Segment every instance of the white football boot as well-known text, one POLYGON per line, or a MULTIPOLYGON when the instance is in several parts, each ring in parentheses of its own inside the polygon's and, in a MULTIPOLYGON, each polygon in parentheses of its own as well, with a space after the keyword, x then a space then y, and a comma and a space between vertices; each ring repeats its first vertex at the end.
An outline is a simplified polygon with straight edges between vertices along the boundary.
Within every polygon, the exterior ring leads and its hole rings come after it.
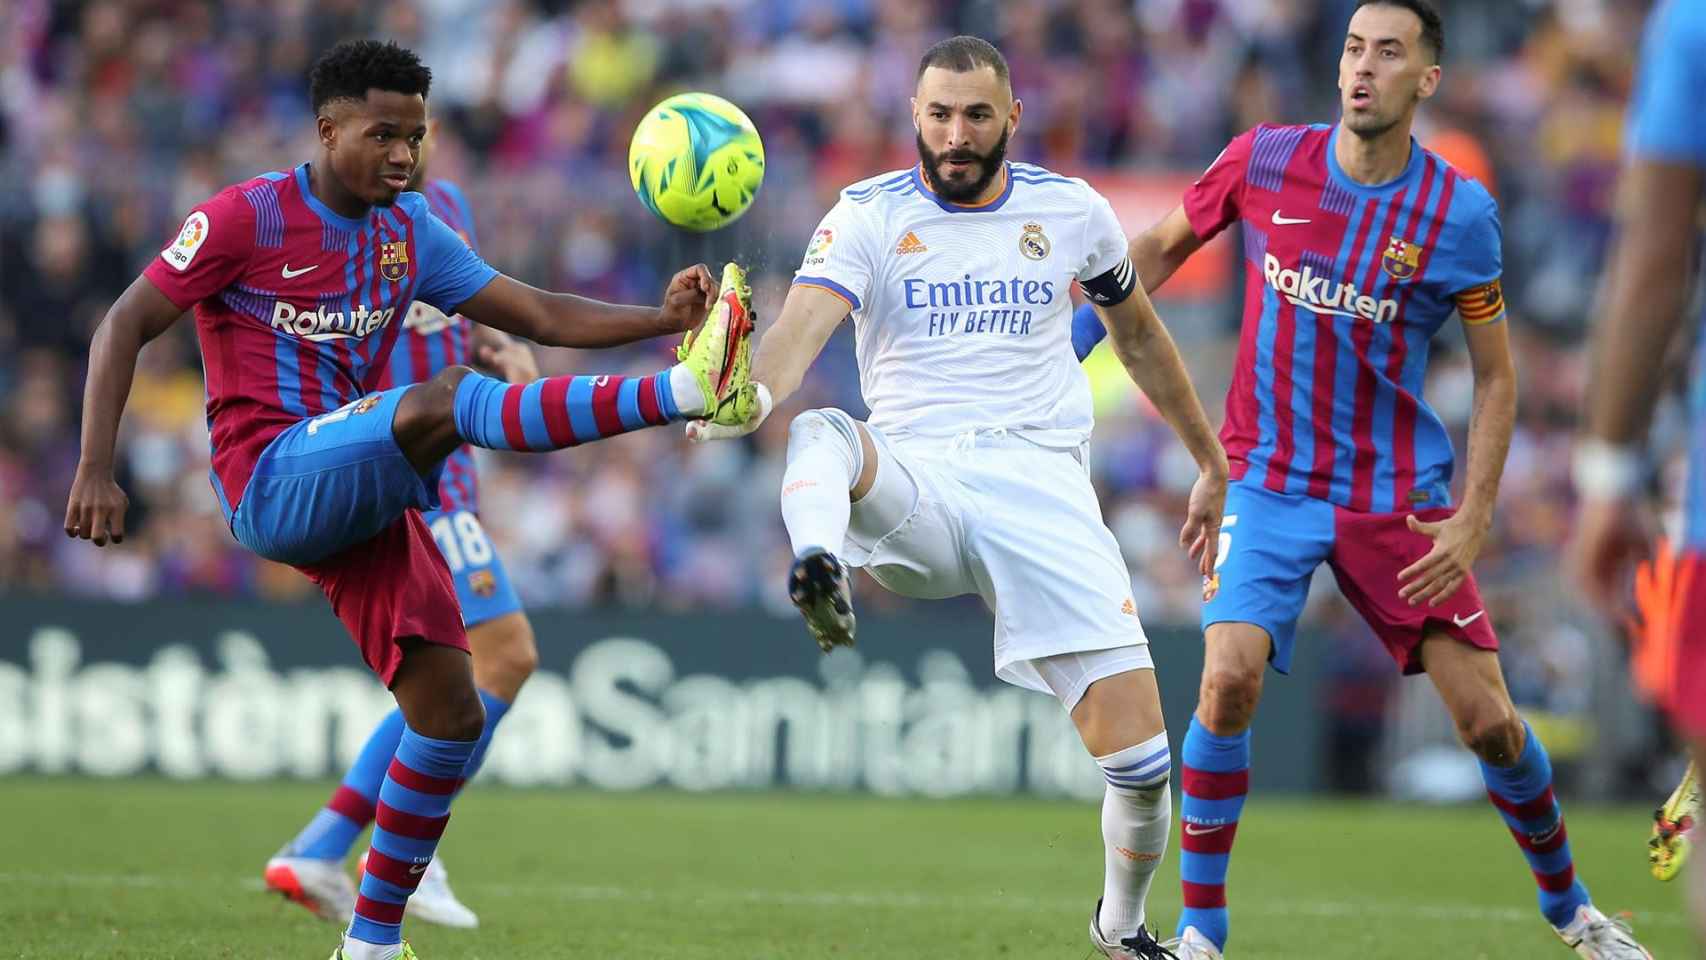
MULTIPOLYGON (((408 900, 404 911, 409 918, 456 928, 471 929, 478 927, 478 916, 458 899, 448 884, 447 873, 440 857, 435 856, 428 864, 415 891, 408 900)), ((365 852, 357 862, 357 874, 364 874, 367 855, 365 852)))
POLYGON ((266 889, 279 894, 309 910, 326 921, 346 924, 352 917, 356 900, 356 888, 340 861, 314 858, 275 856, 267 862, 263 876, 266 889))
POLYGON ((1223 954, 1212 941, 1194 927, 1186 927, 1182 936, 1164 942, 1163 946, 1173 951, 1178 960, 1223 960, 1223 954))
POLYGON ((1590 903, 1579 907, 1573 921, 1564 928, 1555 928, 1559 937, 1581 957, 1591 960, 1653 960, 1652 956, 1634 937, 1627 923, 1620 918, 1607 917, 1590 903))
POLYGON ((1114 942, 1104 935, 1099 926, 1100 899, 1090 917, 1089 931, 1093 944, 1104 956, 1113 960, 1180 960, 1176 955, 1159 944, 1146 927, 1140 927, 1134 935, 1114 942))

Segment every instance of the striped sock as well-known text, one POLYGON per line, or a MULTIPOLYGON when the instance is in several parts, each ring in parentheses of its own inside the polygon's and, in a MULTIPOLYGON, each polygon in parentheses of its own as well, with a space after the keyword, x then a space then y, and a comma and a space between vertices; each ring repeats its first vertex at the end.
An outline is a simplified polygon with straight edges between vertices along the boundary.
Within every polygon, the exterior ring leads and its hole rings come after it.
POLYGON ((1181 750, 1181 879, 1183 905, 1176 933, 1181 937, 1186 927, 1194 927, 1223 950, 1228 937, 1229 925, 1225 887, 1231 849, 1247 793, 1250 758, 1250 730, 1228 737, 1214 735, 1193 716, 1181 750))
POLYGON ((395 754, 404 729, 401 711, 393 710, 377 724, 336 790, 324 807, 287 847, 287 855, 320 859, 343 860, 361 833, 372 821, 385 772, 395 754))
POLYGON ((401 923, 407 898, 414 892, 447 824, 452 799, 463 783, 462 776, 479 741, 456 741, 427 738, 406 726, 380 791, 372 842, 347 939, 372 944, 395 944, 401 942, 401 923))
POLYGON ((1102 810, 1105 863, 1104 889, 1096 925, 1111 942, 1133 936, 1144 923, 1147 895, 1164 854, 1171 818, 1171 796, 1169 788, 1171 765, 1167 733, 1163 731, 1150 739, 1107 756, 1095 757, 1107 781, 1102 810))
POLYGON ((1514 839, 1522 850, 1539 887, 1538 898, 1541 912, 1554 927, 1566 927, 1574 918, 1578 907, 1590 902, 1588 891, 1576 877, 1562 812, 1553 792, 1553 777, 1548 756, 1542 743, 1525 721, 1526 746, 1514 766, 1503 769, 1481 762, 1482 776, 1492 803, 1498 808, 1514 839))
MULTIPOLYGON (((286 848, 286 855, 310 858, 343 860, 358 837, 374 819, 375 807, 388 766, 395 755, 404 729, 404 721, 400 710, 394 709, 378 723, 339 786, 325 805, 286 848)), ((511 707, 510 703, 487 691, 480 689, 479 694, 485 707, 486 719, 484 730, 464 773, 464 780, 472 780, 482 765, 493 733, 511 707)))
POLYGON ((672 368, 655 375, 637 378, 618 376, 558 376, 518 386, 474 372, 462 378, 456 393, 454 418, 457 432, 465 441, 481 447, 498 450, 541 451, 561 449, 648 427, 680 420, 692 411, 680 408, 672 382, 672 368))

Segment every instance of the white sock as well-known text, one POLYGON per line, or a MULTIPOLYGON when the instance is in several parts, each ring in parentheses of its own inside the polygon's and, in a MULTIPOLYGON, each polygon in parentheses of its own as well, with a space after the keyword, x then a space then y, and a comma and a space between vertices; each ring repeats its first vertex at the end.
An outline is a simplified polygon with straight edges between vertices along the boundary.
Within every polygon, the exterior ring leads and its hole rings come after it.
POLYGON ((1146 900, 1154 876, 1164 855, 1171 823, 1170 755, 1166 731, 1142 743, 1096 759, 1108 781, 1102 809, 1102 827, 1105 849, 1105 880, 1098 924, 1103 935, 1114 942, 1133 935, 1144 922, 1146 900))
POLYGON ((850 418, 838 411, 828 412, 812 410, 798 415, 790 425, 786 466, 780 498, 782 515, 796 558, 815 548, 839 555, 842 551, 851 513, 850 490, 863 465, 862 450, 850 418))
POLYGON ((402 954, 402 944, 372 944, 352 938, 346 933, 342 946, 343 960, 394 960, 402 954))
POLYGON ((691 417, 701 416, 708 412, 704 394, 692 372, 679 363, 669 368, 669 385, 677 408, 681 414, 691 417))

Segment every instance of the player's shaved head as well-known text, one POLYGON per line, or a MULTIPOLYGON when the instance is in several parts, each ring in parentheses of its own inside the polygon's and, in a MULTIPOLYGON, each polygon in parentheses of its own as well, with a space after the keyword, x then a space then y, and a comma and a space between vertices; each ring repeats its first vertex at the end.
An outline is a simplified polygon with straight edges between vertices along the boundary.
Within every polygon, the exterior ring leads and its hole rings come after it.
POLYGON ((993 70, 996 77, 1011 92, 1009 65, 996 47, 981 38, 965 35, 959 35, 939 41, 928 49, 921 58, 914 83, 922 80, 926 71, 933 67, 960 73, 986 68, 993 70))
POLYGON ((310 99, 316 114, 323 114, 328 104, 341 100, 364 100, 371 89, 427 97, 431 82, 431 72, 415 53, 394 43, 369 40, 356 40, 339 43, 317 60, 310 72, 310 99))

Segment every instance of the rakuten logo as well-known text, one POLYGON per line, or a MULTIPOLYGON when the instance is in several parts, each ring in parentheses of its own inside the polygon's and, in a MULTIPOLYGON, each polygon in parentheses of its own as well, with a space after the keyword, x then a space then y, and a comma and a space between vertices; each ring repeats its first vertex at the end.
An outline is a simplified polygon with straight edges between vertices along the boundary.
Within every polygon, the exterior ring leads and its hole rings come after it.
POLYGON ((395 307, 371 311, 363 305, 357 305, 353 313, 327 312, 323 304, 312 311, 298 311, 287 302, 279 301, 275 304, 270 326, 310 340, 321 341, 364 337, 388 324, 393 316, 395 307))
POLYGON ((1311 266, 1305 265, 1301 271, 1284 269, 1276 256, 1267 253, 1264 262, 1264 275, 1267 283, 1294 305, 1318 314, 1342 316, 1365 319, 1378 323, 1389 322, 1397 317, 1399 306, 1395 299, 1376 300, 1362 294, 1353 283, 1335 281, 1329 276, 1316 274, 1311 266))

